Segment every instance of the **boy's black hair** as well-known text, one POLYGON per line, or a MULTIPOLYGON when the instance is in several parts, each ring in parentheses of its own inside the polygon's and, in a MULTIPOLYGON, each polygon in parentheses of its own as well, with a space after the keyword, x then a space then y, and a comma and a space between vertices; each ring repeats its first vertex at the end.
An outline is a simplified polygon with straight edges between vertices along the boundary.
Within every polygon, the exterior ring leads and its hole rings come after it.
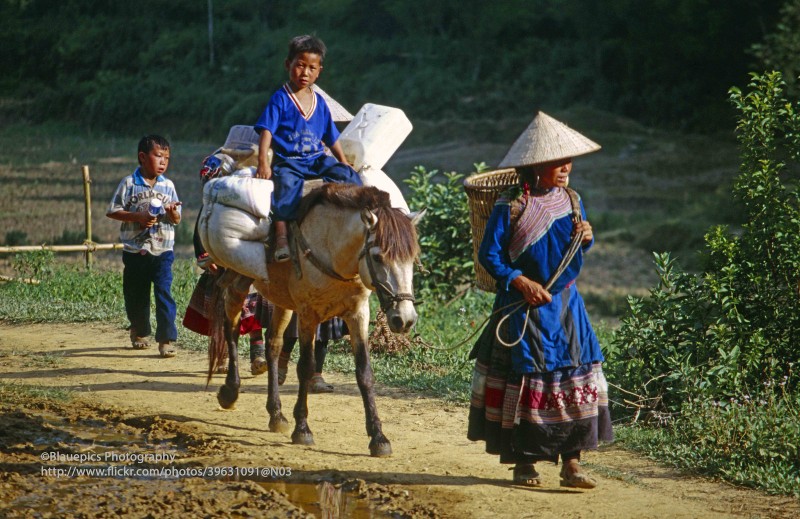
POLYGON ((138 152, 148 153, 156 146, 160 147, 164 149, 169 149, 170 145, 167 139, 158 135, 152 134, 151 135, 147 135, 141 138, 138 145, 138 152))
POLYGON ((311 35, 301 35, 293 38, 289 41, 287 60, 291 62, 297 55, 304 52, 318 54, 321 62, 324 60, 327 50, 325 45, 322 40, 315 36, 311 35))

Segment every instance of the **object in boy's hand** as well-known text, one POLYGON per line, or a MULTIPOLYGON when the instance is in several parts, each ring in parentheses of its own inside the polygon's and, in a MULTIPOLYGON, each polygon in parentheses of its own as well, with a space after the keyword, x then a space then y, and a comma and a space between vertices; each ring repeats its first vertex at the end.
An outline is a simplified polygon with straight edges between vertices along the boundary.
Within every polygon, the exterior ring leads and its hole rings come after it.
POLYGON ((164 210, 162 201, 156 198, 154 198, 150 201, 148 210, 151 217, 156 218, 162 214, 163 214, 164 210))
MULTIPOLYGON (((149 202, 148 212, 151 218, 157 218, 164 213, 163 203, 160 199, 154 198, 149 202)), ((151 234, 156 234, 158 231, 158 227, 157 223, 148 228, 151 234)))

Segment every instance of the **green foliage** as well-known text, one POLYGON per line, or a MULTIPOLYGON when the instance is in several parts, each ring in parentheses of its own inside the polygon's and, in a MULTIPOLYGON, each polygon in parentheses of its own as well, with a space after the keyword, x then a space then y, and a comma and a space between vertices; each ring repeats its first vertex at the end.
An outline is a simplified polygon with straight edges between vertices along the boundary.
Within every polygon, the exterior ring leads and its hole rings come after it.
POLYGON ((287 78, 283 66, 288 40, 292 35, 315 32, 326 41, 329 51, 320 85, 353 111, 368 101, 404 108, 412 119, 438 120, 449 117, 497 120, 498 109, 514 98, 527 106, 565 107, 580 104, 627 115, 649 123, 713 126, 729 114, 716 93, 739 80, 748 66, 743 50, 758 40, 777 17, 782 0, 730 0, 715 6, 692 0, 648 2, 646 9, 640 0, 550 2, 546 0, 508 0, 497 4, 473 0, 441 0, 422 9, 414 3, 395 0, 275 2, 232 0, 213 3, 213 42, 209 45, 206 3, 189 0, 122 2, 28 0, 24 2, 0 2, 0 13, 8 28, 0 34, 1 95, 17 99, 0 107, 38 120, 67 118, 99 128, 141 132, 157 127, 215 138, 231 124, 254 121, 271 92, 287 78))
MULTIPOLYGON (((415 210, 428 209, 418 228, 421 251, 421 262, 428 272, 414 276, 423 298, 450 299, 472 283, 473 277, 472 245, 468 201, 462 185, 463 175, 454 172, 444 173, 440 178, 437 170, 426 171, 424 167, 418 166, 405 181, 409 185, 410 195, 407 202, 415 210)), ((475 165, 478 170, 483 169, 483 165, 475 165)))
POLYGON ((701 276, 689 275, 678 270, 668 254, 655 255, 660 283, 645 300, 631 300, 631 313, 623 322, 615 339, 614 378, 645 398, 656 409, 675 413, 692 394, 702 393, 710 398, 736 397, 743 387, 756 387, 759 381, 791 376, 790 386, 795 388, 800 380, 788 367, 800 359, 796 346, 800 323, 800 209, 796 182, 783 182, 790 176, 783 158, 796 160, 800 149, 800 121, 793 105, 782 96, 783 86, 779 73, 754 76, 747 94, 732 88, 731 99, 742 114, 737 127, 742 151, 741 173, 733 193, 743 204, 747 222, 736 236, 717 226, 706 235, 708 254, 706 272, 701 276))
MULTIPOLYGON (((51 243, 55 245, 78 245, 83 244, 86 239, 86 235, 84 231, 75 231, 67 229, 64 229, 61 236, 57 236, 53 238, 51 243)), ((97 235, 93 234, 91 239, 96 243, 100 243, 100 239, 97 235)))
POLYGON ((777 390, 771 384, 752 395, 742 391, 741 397, 724 400, 694 399, 686 402, 681 408, 681 417, 671 421, 663 428, 626 427, 617 429, 617 437, 628 447, 637 449, 682 468, 700 472, 710 476, 721 477, 738 484, 765 489, 769 492, 800 497, 800 444, 798 440, 800 436, 800 397, 783 392, 787 380, 780 380, 777 390))
POLYGON ((48 277, 52 274, 54 262, 54 256, 53 252, 45 250, 34 251, 16 254, 13 259, 11 265, 17 276, 21 278, 32 279, 38 279, 48 277))
POLYGON ((624 319, 612 342, 607 372, 618 393, 614 400, 631 402, 636 394, 637 418, 643 410, 669 425, 669 431, 645 436, 648 450, 738 482, 762 486, 778 492, 797 493, 800 470, 798 451, 798 402, 800 398, 800 351, 797 347, 800 328, 800 186, 793 176, 800 153, 800 121, 796 103, 784 98, 785 85, 779 73, 753 74, 747 94, 733 87, 730 98, 740 113, 737 129, 743 163, 733 193, 743 206, 745 225, 736 235, 723 227, 712 228, 706 235, 707 253, 705 272, 694 276, 681 271, 667 253, 655 255, 659 283, 646 299, 630 299, 630 314, 624 319), (658 448, 654 443, 667 441, 666 447, 658 448))
MULTIPOLYGON (((33 253, 19 254, 15 259, 16 276, 24 278, 33 277, 40 281, 39 285, 14 282, 0 284, 0 320, 11 322, 88 322, 116 324, 120 326, 127 326, 122 289, 121 265, 120 271, 88 270, 78 265, 54 264, 53 252, 37 251, 33 253)), ((177 260, 173 266, 172 294, 178 309, 178 321, 182 320, 183 314, 199 276, 194 272, 193 262, 188 260, 177 260)), ((207 347, 207 339, 178 326, 180 347, 204 351, 207 347)), ((151 319, 154 330, 155 310, 151 307, 151 319)))
POLYGON ((13 230, 6 233, 5 238, 5 245, 10 246, 19 246, 28 244, 28 237, 26 232, 19 230, 13 230))
POLYGON ((762 42, 754 44, 748 51, 757 58, 761 69, 766 70, 776 70, 781 72, 787 84, 787 93, 792 96, 800 95, 800 85, 798 85, 798 76, 800 76, 800 66, 798 66, 797 57, 800 53, 800 0, 788 0, 780 10, 779 21, 773 32, 767 33, 762 42))

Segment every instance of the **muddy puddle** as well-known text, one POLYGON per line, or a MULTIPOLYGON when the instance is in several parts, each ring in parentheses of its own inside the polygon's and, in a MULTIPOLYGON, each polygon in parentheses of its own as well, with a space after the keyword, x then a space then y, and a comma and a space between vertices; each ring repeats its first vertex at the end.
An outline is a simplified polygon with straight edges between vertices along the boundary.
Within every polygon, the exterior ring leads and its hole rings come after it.
POLYGON ((19 518, 88 518, 118 515, 128 517, 164 517, 188 514, 210 517, 262 517, 266 516, 376 519, 411 516, 391 509, 392 491, 357 480, 332 481, 274 466, 267 472, 252 469, 213 465, 212 454, 225 453, 225 446, 182 425, 156 417, 127 417, 117 411, 14 394, 0 403, 0 517, 19 518))

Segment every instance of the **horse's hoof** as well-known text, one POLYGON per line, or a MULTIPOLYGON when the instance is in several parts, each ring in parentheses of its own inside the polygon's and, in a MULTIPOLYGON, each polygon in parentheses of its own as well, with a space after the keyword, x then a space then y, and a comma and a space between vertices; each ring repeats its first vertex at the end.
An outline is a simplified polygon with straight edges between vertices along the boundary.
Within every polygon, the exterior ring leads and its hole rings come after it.
POLYGON ((295 431, 291 437, 293 444, 310 446, 314 444, 313 434, 310 432, 301 432, 295 431))
POLYGON ((276 418, 270 418, 269 425, 269 431, 274 433, 289 434, 291 430, 291 427, 289 423, 283 416, 280 416, 276 418))
POLYGON ((220 387, 217 396, 218 402, 221 407, 225 409, 230 409, 234 405, 238 398, 238 389, 225 385, 220 387))
POLYGON ((391 444, 388 440, 381 442, 371 441, 369 446, 370 452, 371 457, 387 457, 392 455, 392 451, 391 444))

